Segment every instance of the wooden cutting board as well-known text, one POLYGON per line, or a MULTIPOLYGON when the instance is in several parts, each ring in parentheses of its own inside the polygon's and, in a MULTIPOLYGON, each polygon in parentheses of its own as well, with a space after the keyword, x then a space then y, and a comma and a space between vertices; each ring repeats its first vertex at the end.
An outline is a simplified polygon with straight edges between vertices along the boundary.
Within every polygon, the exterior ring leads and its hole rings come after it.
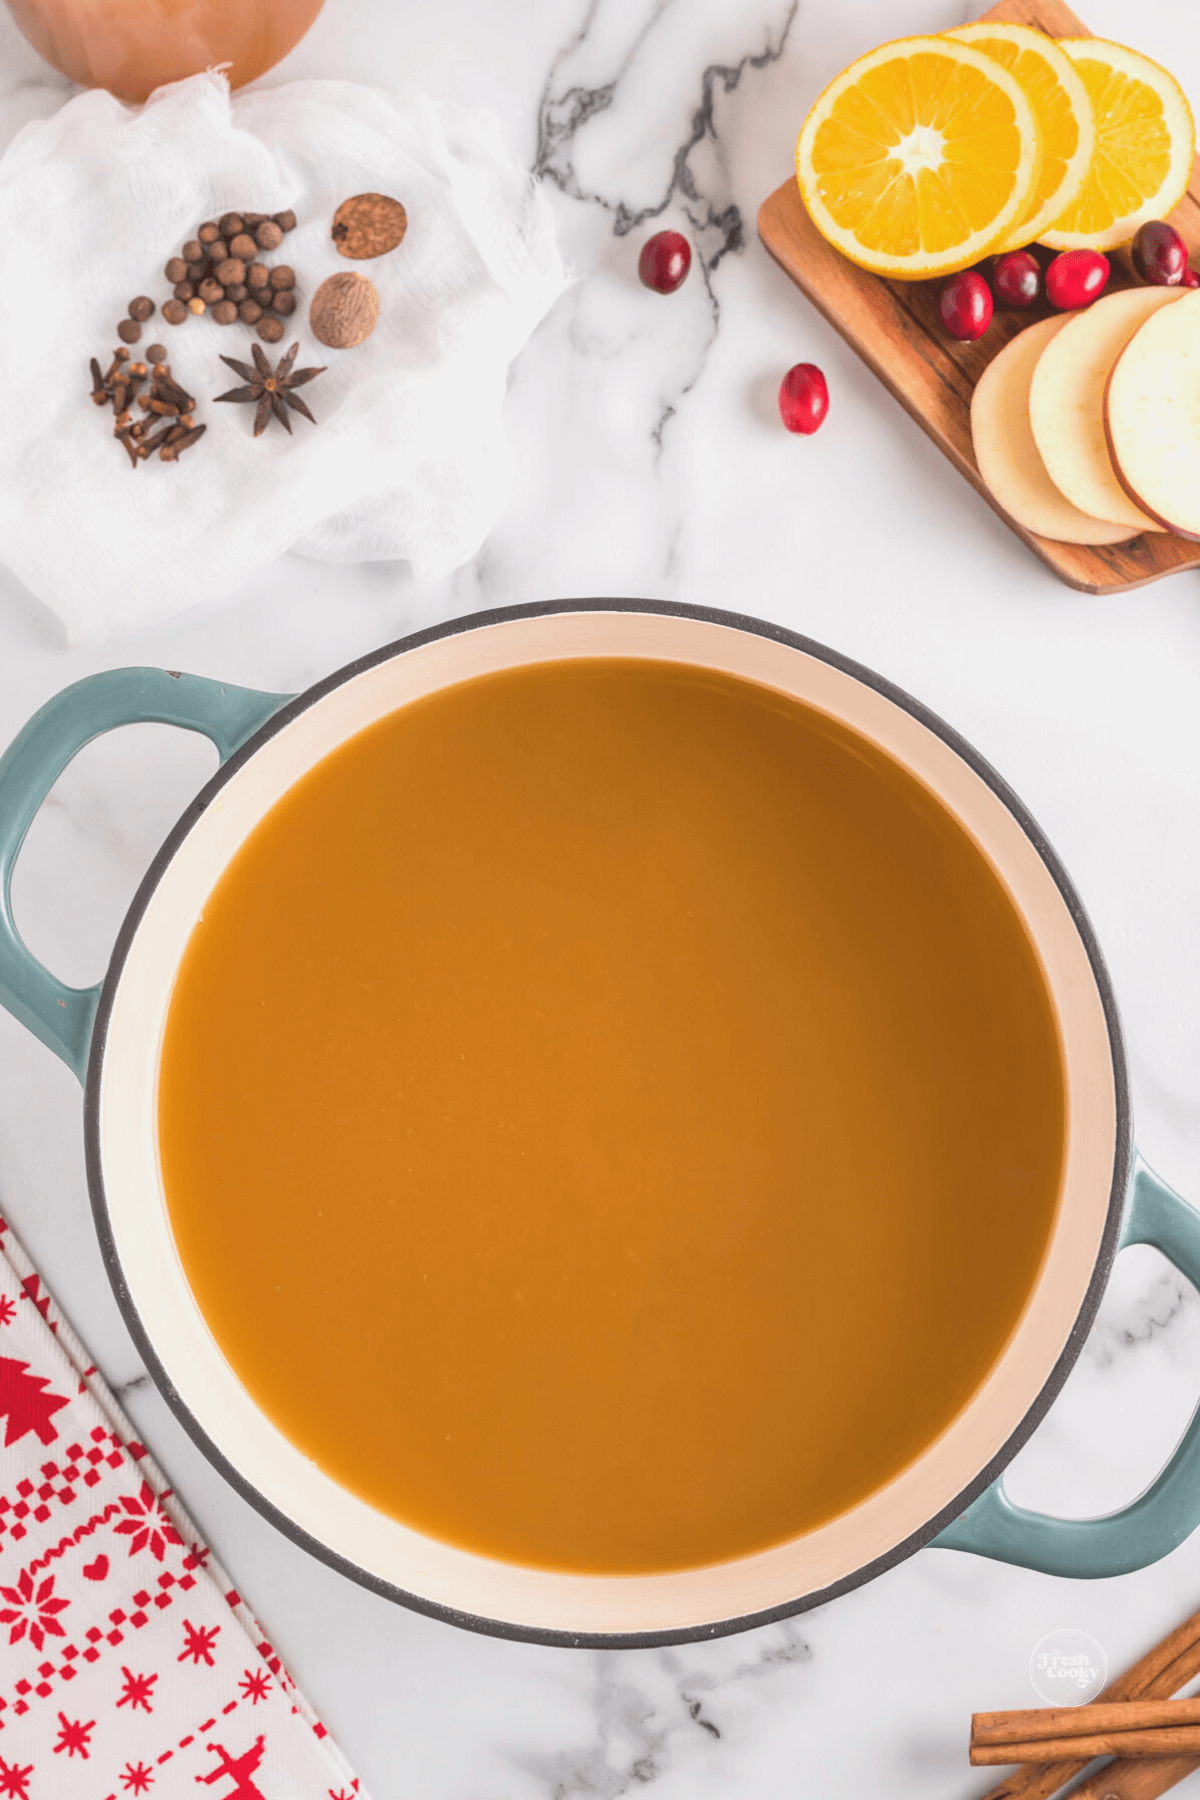
MULTIPOLYGON (((975 383, 987 364, 1022 328, 1054 310, 1044 300, 1024 311, 997 310, 985 337, 972 343, 958 342, 945 331, 938 314, 939 282, 890 282, 855 267, 821 237, 809 218, 793 176, 780 186, 759 209, 758 230, 765 246, 805 294, 1004 521, 1057 576, 1076 589, 1098 594, 1140 587, 1178 570, 1200 567, 1200 544, 1164 533, 1146 533, 1114 547, 1087 547, 1059 543, 1028 532, 997 505, 979 475, 970 437, 970 402, 975 383)), ((1030 24, 1055 37, 1089 35, 1086 28, 1060 0, 999 0, 982 19, 1030 24)), ((1200 249, 1200 162, 1198 158, 1188 193, 1169 218, 1187 241, 1194 262, 1200 249)), ((1108 291, 1138 284, 1126 248, 1109 253, 1113 268, 1108 291)))

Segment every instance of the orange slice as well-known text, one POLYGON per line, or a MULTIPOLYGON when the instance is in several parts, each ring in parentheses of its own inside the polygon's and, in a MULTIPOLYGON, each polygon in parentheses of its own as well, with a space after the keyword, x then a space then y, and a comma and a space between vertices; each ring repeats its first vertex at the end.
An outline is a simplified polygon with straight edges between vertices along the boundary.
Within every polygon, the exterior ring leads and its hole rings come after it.
POLYGON ((987 54, 1008 69, 1021 86, 1035 114, 1043 141, 1043 164, 1030 209, 1006 238, 994 245, 995 254, 1037 241, 1081 192, 1092 160, 1095 137, 1093 108, 1081 76, 1055 41, 1029 26, 1007 23, 978 23, 961 27, 944 34, 987 54))
POLYGON ((992 58, 952 38, 928 36, 895 40, 858 59, 825 89, 805 120, 797 145, 797 174, 802 198, 818 230, 852 261, 878 274, 903 279, 935 277, 970 266, 1007 236, 1025 215, 1037 187, 1042 159, 1041 137, 1033 109, 1016 78, 992 58))
POLYGON ((1194 125, 1188 102, 1177 81, 1166 70, 1140 54, 1104 39, 1059 39, 1059 46, 1075 65, 1092 102, 1096 124, 1096 143, 1091 166, 1080 193, 1042 236, 1043 243, 1060 250, 1082 247, 1104 250, 1128 242, 1145 221, 1164 217, 1181 200, 1190 179, 1195 149, 1194 125))

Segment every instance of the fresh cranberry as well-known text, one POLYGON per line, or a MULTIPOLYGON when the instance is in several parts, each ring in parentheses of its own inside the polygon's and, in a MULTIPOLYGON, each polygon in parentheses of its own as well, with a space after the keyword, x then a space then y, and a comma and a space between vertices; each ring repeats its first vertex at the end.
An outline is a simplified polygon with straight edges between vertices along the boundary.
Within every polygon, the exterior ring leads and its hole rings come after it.
POLYGON ((1027 307, 1036 301, 1041 291, 1041 269, 1035 257, 1027 251, 1013 251, 997 256, 993 268, 993 281, 997 300, 1003 306, 1021 308, 1027 307))
POLYGON ((669 294, 677 290, 686 278, 691 266, 691 249, 687 239, 677 231, 665 230, 649 238, 641 250, 638 266, 639 276, 644 285, 658 293, 669 294))
POLYGON ((1189 289, 1193 289, 1200 288, 1200 275, 1190 267, 1184 270, 1180 285, 1189 289))
POLYGON ((993 316, 993 302, 991 292, 984 278, 973 269, 953 276, 940 291, 939 306, 942 322, 952 335, 961 340, 973 340, 979 338, 986 330, 993 316))
POLYGON ((1109 280, 1110 266, 1108 259, 1098 251, 1087 249, 1076 249, 1059 254, 1049 265, 1045 278, 1047 296, 1054 306, 1063 310, 1074 309, 1090 304, 1103 293, 1109 280))
POLYGON ((782 422, 789 432, 810 435, 816 431, 825 419, 828 409, 828 391, 825 377, 818 366, 808 363, 801 363, 792 367, 784 377, 779 389, 778 402, 782 422))
POLYGON ((1132 243, 1132 258, 1136 271, 1141 279, 1149 284, 1172 286, 1181 284, 1188 266, 1188 247, 1179 233, 1168 223, 1161 221, 1149 221, 1139 229, 1132 243))

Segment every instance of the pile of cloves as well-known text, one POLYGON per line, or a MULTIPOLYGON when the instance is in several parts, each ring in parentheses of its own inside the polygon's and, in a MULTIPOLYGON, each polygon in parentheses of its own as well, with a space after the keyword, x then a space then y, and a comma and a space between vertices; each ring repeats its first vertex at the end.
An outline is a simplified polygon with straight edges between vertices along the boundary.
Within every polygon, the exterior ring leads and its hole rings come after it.
POLYGON ((131 361, 128 348, 118 347, 107 373, 102 374, 98 360, 91 358, 92 402, 100 408, 111 404, 115 413, 114 435, 123 445, 134 469, 157 450, 161 461, 174 462, 204 434, 207 426, 194 424, 195 400, 172 379, 165 346, 154 344, 147 349, 145 361, 131 361))

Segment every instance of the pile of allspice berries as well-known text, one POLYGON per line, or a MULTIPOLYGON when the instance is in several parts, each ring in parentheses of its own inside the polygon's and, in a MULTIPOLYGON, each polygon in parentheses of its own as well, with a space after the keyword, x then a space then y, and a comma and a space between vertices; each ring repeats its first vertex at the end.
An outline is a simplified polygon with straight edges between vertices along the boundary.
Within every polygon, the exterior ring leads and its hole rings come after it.
MULTIPOLYGON (((295 312, 295 271, 287 264, 268 267, 258 260, 260 253, 276 251, 297 222, 291 210, 269 215, 249 211, 228 213, 200 225, 195 238, 184 244, 180 254, 166 262, 165 273, 174 294, 162 307, 162 317, 173 326, 184 323, 190 314, 201 315, 208 311, 218 324, 231 325, 238 321, 255 328, 259 337, 269 343, 279 342, 284 333, 283 320, 295 312)), ((132 340, 121 330, 120 334, 126 343, 132 340)))

